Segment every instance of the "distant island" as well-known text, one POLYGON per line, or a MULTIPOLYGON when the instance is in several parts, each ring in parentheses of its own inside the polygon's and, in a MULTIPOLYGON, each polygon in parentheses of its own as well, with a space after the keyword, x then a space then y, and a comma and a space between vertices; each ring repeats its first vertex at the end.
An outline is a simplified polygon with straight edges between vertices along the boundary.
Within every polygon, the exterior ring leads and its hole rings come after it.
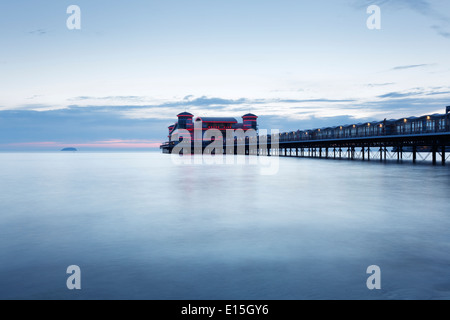
POLYGON ((73 152, 79 151, 75 148, 65 148, 61 150, 61 151, 65 152, 70 152, 68 151, 73 152))

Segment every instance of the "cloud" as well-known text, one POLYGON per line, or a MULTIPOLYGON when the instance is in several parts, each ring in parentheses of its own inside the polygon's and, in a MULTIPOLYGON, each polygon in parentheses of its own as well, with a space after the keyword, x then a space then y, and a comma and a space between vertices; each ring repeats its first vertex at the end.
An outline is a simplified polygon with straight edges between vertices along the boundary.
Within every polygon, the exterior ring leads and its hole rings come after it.
POLYGON ((160 142, 156 142, 152 140, 107 140, 105 141, 94 141, 82 143, 67 143, 54 141, 32 142, 27 142, 13 143, 3 144, 4 147, 17 148, 45 149, 51 149, 55 150, 67 147, 74 147, 80 149, 84 148, 89 149, 145 149, 158 148, 161 144, 160 142))
POLYGON ((35 95, 25 98, 27 100, 34 100, 34 99, 42 97, 42 95, 35 95))
POLYGON ((377 97, 382 99, 389 98, 400 98, 405 97, 414 96, 418 94, 420 94, 420 92, 409 92, 405 93, 395 92, 391 92, 386 94, 380 95, 377 97))
POLYGON ((151 141, 155 142, 164 141, 167 135, 167 129, 168 121, 159 119, 131 119, 125 118, 118 112, 104 112, 104 110, 85 108, 77 108, 73 107, 65 109, 45 111, 18 110, 10 111, 0 111, 0 144, 21 143, 48 141, 58 141, 71 144, 78 143, 87 143, 93 141, 151 141))
POLYGON ((354 3, 359 7, 364 6, 374 5, 385 6, 394 6, 398 8, 402 8, 409 9, 434 20, 434 24, 430 27, 437 32, 437 34, 446 38, 450 40, 450 32, 446 31, 449 27, 450 17, 437 9, 431 4, 429 0, 366 0, 362 1, 358 0, 354 3))
POLYGON ((288 100, 278 100, 279 102, 288 103, 296 103, 321 102, 328 103, 347 102, 354 102, 357 100, 349 99, 339 99, 335 100, 331 99, 311 99, 299 100, 292 99, 288 100))
POLYGON ((181 102, 180 101, 181 105, 190 106, 203 106, 224 105, 239 105, 248 102, 248 100, 244 98, 236 99, 237 100, 231 99, 214 98, 209 98, 206 96, 202 96, 202 97, 190 100, 186 102, 181 102))
POLYGON ((426 95, 430 96, 435 95, 450 94, 450 91, 445 91, 441 92, 434 92, 426 93, 426 95))
POLYGON ((448 103, 450 97, 430 96, 425 95, 421 96, 406 96, 399 98, 386 99, 381 101, 377 100, 364 102, 360 104, 362 109, 368 109, 374 111, 376 118, 397 118, 413 116, 418 116, 426 114, 440 113, 444 113, 445 107, 448 103))
POLYGON ((436 30, 437 33, 442 36, 448 39, 450 39, 450 32, 443 30, 445 29, 441 26, 434 25, 433 24, 432 29, 436 30))
POLYGON ((417 68, 430 66, 432 64, 417 64, 415 65, 410 65, 398 66, 391 69, 392 70, 403 70, 417 68))
MULTIPOLYGON (((130 104, 135 103, 147 103, 144 105, 140 104, 140 106, 166 108, 174 108, 178 107, 182 108, 191 107, 215 107, 237 105, 248 103, 256 104, 260 102, 256 100, 250 101, 244 98, 236 99, 228 99, 213 97, 202 96, 197 98, 192 95, 188 95, 181 100, 151 103, 151 98, 144 96, 107 96, 103 97, 85 96, 80 96, 68 99, 68 101, 79 102, 86 101, 90 101, 93 103, 96 101, 107 101, 111 103, 115 102, 120 103, 128 102, 130 103, 129 107, 134 107, 130 104)), ((140 107, 137 104, 135 107, 140 107)))
MULTIPOLYGON (((13 109, 9 109, 5 108, 2 110, 21 110, 40 111, 45 111, 62 109, 66 109, 68 107, 62 106, 51 105, 36 103, 31 103, 29 104, 24 104, 13 109)), ((27 100, 34 100, 41 96, 30 96, 32 97, 24 98, 27 100)))
POLYGON ((361 0, 355 0, 355 4, 360 7, 363 7, 371 5, 377 5, 381 7, 384 6, 393 6, 397 7, 410 9, 419 13, 425 15, 442 18, 442 15, 437 12, 432 6, 428 0, 361 0))
POLYGON ((76 105, 53 107, 42 105, 28 105, 18 110, 0 110, 0 149, 46 148, 51 151, 70 146, 95 149, 116 148, 116 149, 131 148, 138 149, 154 147, 167 139, 168 126, 176 121, 176 115, 186 109, 195 115, 224 116, 232 116, 237 118, 249 111, 258 115, 260 128, 265 129, 277 128, 284 131, 350 124, 361 122, 444 112, 445 106, 449 104, 450 96, 450 87, 420 87, 402 91, 392 91, 365 99, 329 99, 325 98, 305 99, 255 99, 245 98, 231 99, 203 96, 199 98, 191 97, 189 101, 182 99, 150 105, 107 105, 94 106, 88 105, 80 106, 76 105))
POLYGON ((414 91, 400 92, 391 92, 381 95, 377 97, 383 99, 390 98, 401 98, 417 96, 423 95, 424 96, 430 96, 441 95, 450 94, 450 91, 439 91, 440 87, 436 88, 431 88, 427 89, 423 88, 415 88, 414 91))
POLYGON ((106 96, 102 97, 84 96, 80 96, 73 98, 69 99, 69 101, 88 100, 109 100, 130 101, 141 101, 145 99, 147 97, 141 96, 106 96))
POLYGON ((371 84, 367 84, 368 87, 380 87, 393 85, 396 84, 391 82, 389 83, 379 83, 371 84))
POLYGON ((38 35, 44 35, 48 33, 48 31, 44 29, 36 29, 38 30, 33 30, 28 32, 29 34, 38 35))

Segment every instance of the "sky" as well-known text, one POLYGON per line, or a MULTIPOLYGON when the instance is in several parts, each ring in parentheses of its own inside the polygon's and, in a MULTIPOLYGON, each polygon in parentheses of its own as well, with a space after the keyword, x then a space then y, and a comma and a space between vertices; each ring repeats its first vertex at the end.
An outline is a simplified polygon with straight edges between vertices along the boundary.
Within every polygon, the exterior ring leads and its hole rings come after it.
POLYGON ((146 149, 156 147, 167 138, 167 126, 175 122, 177 113, 188 111, 197 116, 230 116, 238 118, 249 111, 258 115, 260 128, 288 131, 445 112, 445 106, 450 105, 450 0, 212 0, 56 1, 15 0, 0 2, 0 150, 53 150, 73 146, 83 149, 146 149), (69 30, 66 25, 69 5, 78 5, 81 10, 81 30, 69 30), (381 30, 372 30, 367 27, 369 5, 378 5, 381 10, 381 30))

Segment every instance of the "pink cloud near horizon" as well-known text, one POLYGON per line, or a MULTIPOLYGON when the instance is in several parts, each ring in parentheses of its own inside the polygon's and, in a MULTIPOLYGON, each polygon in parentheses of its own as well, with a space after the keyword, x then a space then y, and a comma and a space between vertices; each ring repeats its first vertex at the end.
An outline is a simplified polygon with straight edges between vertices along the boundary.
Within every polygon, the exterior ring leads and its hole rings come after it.
POLYGON ((36 142, 32 142, 14 143, 6 144, 6 146, 13 147, 47 148, 51 147, 60 148, 70 147, 81 148, 102 148, 109 149, 107 148, 116 149, 136 149, 143 148, 141 149, 152 148, 158 148, 162 143, 149 140, 106 140, 104 141, 97 141, 81 143, 64 143, 52 141, 36 142))

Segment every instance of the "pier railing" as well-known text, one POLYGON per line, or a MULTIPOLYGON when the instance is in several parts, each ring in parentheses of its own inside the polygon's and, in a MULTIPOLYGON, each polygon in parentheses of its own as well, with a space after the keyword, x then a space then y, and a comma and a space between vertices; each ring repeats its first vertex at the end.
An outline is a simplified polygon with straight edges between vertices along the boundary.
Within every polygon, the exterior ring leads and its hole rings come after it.
POLYGON ((346 139, 357 138, 378 137, 408 135, 421 135, 450 132, 449 121, 449 114, 443 115, 424 116, 419 118, 414 117, 397 120, 392 120, 377 122, 373 122, 361 124, 341 126, 309 130, 300 130, 289 132, 280 133, 279 142, 302 141, 309 141, 335 139, 346 139))

